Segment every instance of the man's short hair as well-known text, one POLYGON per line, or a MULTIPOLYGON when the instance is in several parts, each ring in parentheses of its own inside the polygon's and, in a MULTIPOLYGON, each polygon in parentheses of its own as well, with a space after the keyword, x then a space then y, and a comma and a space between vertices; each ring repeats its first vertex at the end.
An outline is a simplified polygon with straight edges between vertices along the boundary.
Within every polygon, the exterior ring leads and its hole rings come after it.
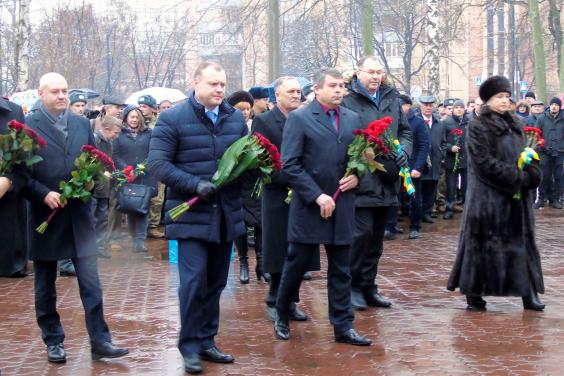
POLYGON ((469 101, 468 99, 467 106, 470 106, 471 104, 475 104, 475 101, 471 99, 469 101))
POLYGON ((200 78, 201 75, 203 71, 209 67, 211 67, 216 70, 215 71, 219 72, 224 71, 223 67, 217 63, 210 61, 204 61, 198 65, 194 73, 194 79, 200 78))
POLYGON ((281 85, 282 85, 287 81, 291 80, 295 80, 299 82, 294 76, 282 76, 278 78, 275 81, 273 86, 275 91, 277 91, 281 85))
POLYGON ((323 86, 325 82, 326 76, 330 76, 334 78, 341 79, 343 78, 342 73, 338 70, 334 68, 324 67, 316 71, 313 76, 313 83, 319 86, 319 87, 323 87, 323 86))
POLYGON ((383 62, 381 58, 375 55, 369 55, 362 57, 357 63, 357 68, 361 68, 367 60, 374 60, 378 62, 383 66, 384 66, 383 62))

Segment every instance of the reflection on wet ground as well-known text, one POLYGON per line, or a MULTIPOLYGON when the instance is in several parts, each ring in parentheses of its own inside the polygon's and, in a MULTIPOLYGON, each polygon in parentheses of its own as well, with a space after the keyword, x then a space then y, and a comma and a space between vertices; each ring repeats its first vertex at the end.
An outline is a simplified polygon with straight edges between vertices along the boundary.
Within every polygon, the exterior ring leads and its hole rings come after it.
MULTIPOLYGON (((267 320, 264 303, 267 285, 252 279, 249 285, 241 285, 238 280, 238 261, 233 262, 228 285, 222 297, 221 327, 217 342, 220 348, 236 356, 236 363, 229 365, 204 364, 208 375, 409 375, 415 374, 472 375, 564 375, 564 278, 564 218, 561 210, 543 209, 537 216, 537 237, 541 251, 547 291, 542 297, 548 308, 542 313, 523 311, 520 298, 489 298, 487 313, 466 312, 464 299, 460 294, 448 292, 445 287, 456 250, 459 222, 438 220, 436 224, 425 227, 420 240, 409 240, 402 234, 398 240, 386 242, 378 282, 382 293, 393 301, 392 308, 357 312, 355 323, 358 331, 369 336, 375 343, 369 348, 360 348, 334 343, 332 329, 328 321, 325 272, 314 273, 314 280, 304 283, 301 305, 311 318, 308 322, 292 323, 292 338, 287 343, 274 339, 272 324, 267 320)), ((32 276, 21 280, 0 278, 0 375, 184 375, 182 360, 175 346, 178 327, 177 270, 166 259, 166 243, 161 240, 150 240, 149 255, 132 254, 124 240, 122 251, 113 251, 111 260, 100 260, 100 272, 104 289, 106 317, 116 343, 130 348, 132 354, 122 359, 103 362, 92 362, 76 280, 67 276, 57 280, 59 310, 66 333, 67 365, 47 364, 45 349, 34 317, 32 276)))

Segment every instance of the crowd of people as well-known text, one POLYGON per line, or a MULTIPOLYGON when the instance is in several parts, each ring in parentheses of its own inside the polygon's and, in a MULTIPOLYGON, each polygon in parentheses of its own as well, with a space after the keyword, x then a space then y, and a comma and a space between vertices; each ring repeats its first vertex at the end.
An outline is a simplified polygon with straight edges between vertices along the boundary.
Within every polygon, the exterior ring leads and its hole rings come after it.
MULTIPOLYGON (((461 212, 462 228, 457 257, 447 288, 458 289, 466 296, 469 310, 486 310, 486 295, 522 297, 524 309, 543 310, 544 305, 537 296, 544 291, 539 253, 534 240, 534 211, 547 205, 562 210, 562 175, 564 152, 564 113, 560 99, 552 98, 547 107, 530 91, 523 101, 514 102, 508 80, 498 75, 483 82, 477 99, 466 101, 452 97, 439 104, 433 96, 424 95, 415 100, 397 90, 387 79, 383 64, 376 56, 361 58, 353 75, 345 76, 334 68, 323 68, 314 74, 311 85, 302 88, 296 77, 278 77, 272 89, 260 87, 236 91, 226 97, 227 79, 223 67, 210 61, 199 64, 194 75, 194 87, 185 101, 174 103, 144 95, 138 98, 138 105, 125 105, 116 97, 106 97, 90 120, 86 116, 87 97, 79 93, 68 94, 67 80, 57 73, 46 73, 39 84, 40 106, 24 121, 49 143, 40 153, 44 161, 0 177, 0 222, 12 230, 1 233, 0 276, 26 277, 28 258, 34 265, 36 315, 50 362, 65 362, 64 333, 56 308, 55 280, 58 275, 77 275, 94 359, 123 356, 129 352, 113 345, 103 314, 97 258, 109 258, 118 241, 120 224, 127 222, 132 253, 146 253, 146 236, 178 240, 179 299, 181 324, 178 344, 187 373, 203 372, 202 360, 223 363, 234 362, 234 357, 219 350, 214 340, 219 328, 220 295, 226 285, 233 243, 239 255, 239 282, 249 284, 249 247, 255 247, 256 278, 270 284, 265 301, 265 316, 273 322, 275 338, 289 340, 291 321, 308 321, 308 315, 299 307, 301 283, 321 268, 320 250, 327 252, 329 319, 334 328, 335 342, 367 347, 372 341, 354 329, 354 310, 391 307, 392 302, 380 293, 376 280, 385 240, 392 240, 402 233, 401 222, 409 223, 408 240, 425 236, 423 223, 452 219, 461 212), (146 171, 133 182, 145 187, 151 203, 145 212, 120 210, 115 180, 97 181, 90 202, 60 200, 59 182, 68 180, 83 145, 92 145, 112 157, 118 169, 142 165, 146 171), (247 172, 235 183, 219 188, 210 181, 226 148, 252 131, 261 133, 281 151, 283 170, 274 172, 259 198, 251 196, 259 172, 247 172), (402 147, 374 158, 383 168, 364 174, 346 174, 349 147, 357 130, 367 128, 372 121, 391 116, 388 132, 402 147), (539 152, 541 160, 519 168, 517 163, 525 145, 523 126, 539 127, 546 142, 539 152), (203 200, 174 222, 166 212, 195 195, 203 200), (54 208, 61 212, 43 235, 33 231, 54 208), (407 167, 416 193, 403 190, 399 171, 407 167)), ((24 122, 21 107, 0 98, 0 131, 4 131, 9 120, 24 122)))

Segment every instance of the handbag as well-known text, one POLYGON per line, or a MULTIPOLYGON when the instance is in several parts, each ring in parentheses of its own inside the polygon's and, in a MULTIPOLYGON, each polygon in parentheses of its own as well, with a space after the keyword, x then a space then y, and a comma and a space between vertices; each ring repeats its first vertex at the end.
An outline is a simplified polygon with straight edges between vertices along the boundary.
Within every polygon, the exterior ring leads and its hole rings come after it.
POLYGON ((127 184, 120 187, 116 193, 116 210, 123 213, 130 214, 137 214, 144 215, 148 214, 150 205, 151 195, 151 187, 145 185, 135 184, 127 184))

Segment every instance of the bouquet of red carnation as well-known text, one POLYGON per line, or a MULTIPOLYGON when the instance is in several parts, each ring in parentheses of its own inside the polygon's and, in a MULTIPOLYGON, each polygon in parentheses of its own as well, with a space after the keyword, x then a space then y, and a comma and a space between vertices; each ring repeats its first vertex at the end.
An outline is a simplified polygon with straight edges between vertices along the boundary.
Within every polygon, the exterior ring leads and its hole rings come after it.
MULTIPOLYGON (((278 149, 266 138, 262 134, 255 132, 254 134, 242 137, 230 146, 225 152, 220 160, 218 169, 212 177, 211 182, 219 188, 233 182, 241 176, 241 174, 248 170, 259 169, 262 173, 254 187, 253 194, 259 194, 262 190, 263 185, 270 182, 270 174, 275 170, 281 170, 282 166, 278 149)), ((175 207, 168 212, 172 220, 176 221, 194 205, 201 199, 198 197, 194 197, 189 200, 175 207)))
POLYGON ((117 188, 129 183, 130 184, 134 182, 137 177, 145 174, 145 168, 146 162, 141 162, 143 163, 138 164, 134 167, 130 165, 126 166, 123 170, 118 170, 112 173, 112 177, 117 183, 116 189, 117 188))
MULTIPOLYGON (((85 203, 89 201, 92 195, 91 191, 94 189, 96 179, 105 179, 104 172, 107 171, 111 173, 115 172, 115 166, 113 161, 109 156, 90 145, 84 145, 79 156, 74 161, 76 168, 71 174, 72 178, 68 181, 60 181, 60 201, 62 205, 69 199, 80 199, 85 203)), ((61 209, 58 208, 53 210, 43 223, 35 230, 43 235, 54 215, 61 209)))
MULTIPOLYGON (((462 139, 463 132, 460 128, 456 128, 449 132, 454 136, 455 142, 454 146, 456 146, 460 147, 461 137, 462 139)), ((455 156, 455 161, 454 166, 452 171, 456 173, 459 170, 460 166, 460 152, 457 152, 455 156)))
POLYGON ((40 137, 34 130, 15 120, 11 120, 8 124, 9 133, 0 135, 0 175, 11 172, 14 166, 20 164, 24 164, 30 166, 43 160, 36 152, 47 145, 43 138, 40 137))
MULTIPOLYGON (((386 171, 383 165, 374 160, 376 157, 389 154, 390 152, 384 141, 380 137, 382 133, 391 123, 392 118, 388 117, 383 119, 374 121, 365 129, 357 129, 353 131, 354 138, 347 151, 348 157, 348 162, 344 177, 347 177, 354 174, 358 177, 363 176, 367 171, 374 172, 375 170, 386 171)), ((335 202, 342 192, 339 187, 332 197, 335 202)))
POLYGON ((533 149, 543 148, 545 144, 545 141, 542 137, 542 130, 538 128, 529 126, 525 126, 523 129, 526 137, 526 147, 529 147, 533 149))

